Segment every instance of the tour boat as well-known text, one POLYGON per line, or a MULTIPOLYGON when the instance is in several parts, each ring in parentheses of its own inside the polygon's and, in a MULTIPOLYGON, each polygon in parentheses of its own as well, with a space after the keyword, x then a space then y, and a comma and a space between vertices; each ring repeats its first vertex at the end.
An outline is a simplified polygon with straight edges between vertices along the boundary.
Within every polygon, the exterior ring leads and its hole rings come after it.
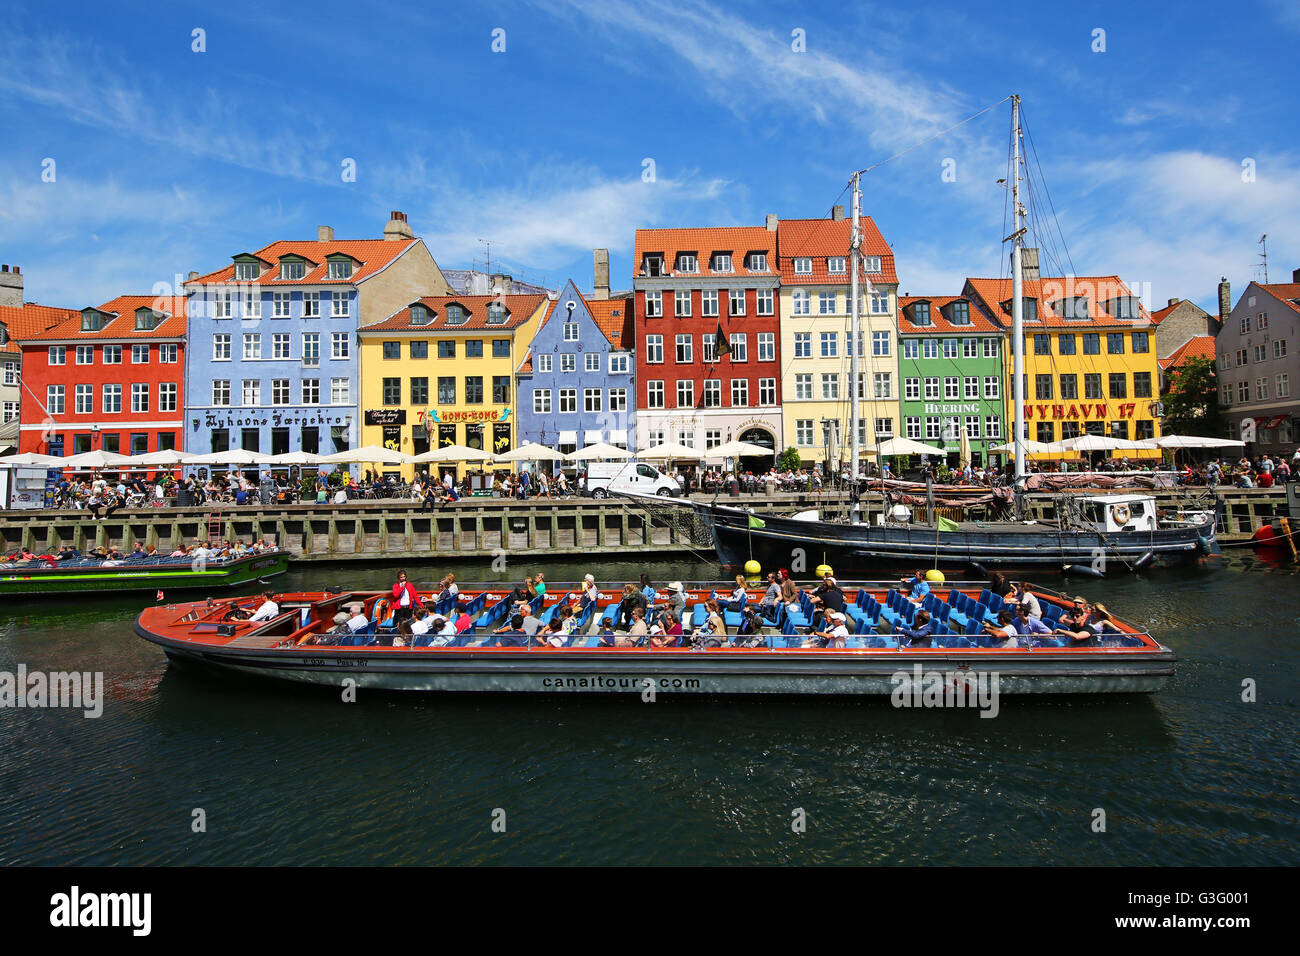
POLYGON ((285 573, 288 569, 288 553, 281 551, 269 551, 234 559, 197 562, 188 557, 159 557, 153 560, 128 560, 121 564, 105 566, 102 559, 90 557, 69 561, 51 562, 40 558, 28 561, 0 563, 0 596, 44 595, 54 593, 89 593, 192 589, 213 590, 243 586, 285 573))
MULTIPOLYGON (((582 624, 566 646, 520 646, 517 634, 509 647, 495 632, 510 614, 510 593, 484 585, 460 590, 474 626, 445 646, 393 646, 391 595, 386 592, 333 590, 279 594, 277 616, 257 623, 231 618, 259 607, 260 598, 159 605, 144 609, 135 624, 137 635, 162 647, 170 661, 220 672, 262 676, 307 684, 396 691, 768 695, 898 695, 920 687, 985 686, 1004 694, 1145 693, 1158 690, 1174 671, 1175 654, 1139 627, 1114 620, 1118 630, 1093 647, 1059 646, 1057 638, 1040 637, 1016 648, 998 647, 981 630, 985 620, 995 620, 1002 600, 978 585, 939 586, 922 604, 941 623, 933 647, 900 647, 886 625, 913 620, 917 607, 886 582, 844 586, 846 611, 858 628, 843 648, 803 647, 812 609, 805 595, 799 611, 778 610, 755 647, 724 646, 707 649, 603 646, 596 627, 621 597, 621 591, 605 590, 593 603, 562 587, 534 600, 534 613, 546 622, 568 604, 582 624), (327 634, 342 608, 360 601, 368 623, 361 633, 324 646, 298 642, 327 634)), ((686 587, 687 626, 704 618, 703 603, 717 591, 707 584, 686 587)), ((1055 619, 1068 604, 1064 597, 1036 591, 1046 619, 1055 619)), ((426 598, 426 605, 445 612, 452 604, 426 598)), ((739 615, 726 612, 733 632, 739 615)), ((754 589, 748 598, 757 603, 763 592, 754 589)))

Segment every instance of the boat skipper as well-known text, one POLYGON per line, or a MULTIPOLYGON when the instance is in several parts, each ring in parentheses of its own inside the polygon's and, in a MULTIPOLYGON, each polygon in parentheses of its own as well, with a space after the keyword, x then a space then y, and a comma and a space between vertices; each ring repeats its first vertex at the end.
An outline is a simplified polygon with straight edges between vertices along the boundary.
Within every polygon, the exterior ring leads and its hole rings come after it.
POLYGON ((412 618, 414 607, 421 603, 418 593, 410 583, 405 571, 399 571, 396 580, 391 590, 394 612, 394 626, 412 618))
POLYGON ((248 619, 250 623, 255 622, 270 620, 278 616, 280 612, 279 606, 273 599, 274 595, 272 591, 268 590, 262 593, 263 602, 252 616, 248 619))

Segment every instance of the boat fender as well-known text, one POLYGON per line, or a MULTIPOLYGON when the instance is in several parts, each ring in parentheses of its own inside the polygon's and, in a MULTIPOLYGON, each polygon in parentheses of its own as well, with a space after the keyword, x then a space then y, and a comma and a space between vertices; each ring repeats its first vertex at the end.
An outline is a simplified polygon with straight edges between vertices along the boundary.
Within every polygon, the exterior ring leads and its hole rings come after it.
POLYGON ((1065 565, 1063 568, 1063 574, 1081 574, 1099 578, 1103 578, 1105 574, 1089 565, 1065 565))
POLYGON ((977 573, 983 577, 990 578, 991 574, 986 567, 979 562, 975 561, 969 561, 969 566, 977 573))
POLYGON ((1132 570, 1135 572, 1141 571, 1151 563, 1155 556, 1155 551, 1151 550, 1144 555, 1133 565, 1132 570))

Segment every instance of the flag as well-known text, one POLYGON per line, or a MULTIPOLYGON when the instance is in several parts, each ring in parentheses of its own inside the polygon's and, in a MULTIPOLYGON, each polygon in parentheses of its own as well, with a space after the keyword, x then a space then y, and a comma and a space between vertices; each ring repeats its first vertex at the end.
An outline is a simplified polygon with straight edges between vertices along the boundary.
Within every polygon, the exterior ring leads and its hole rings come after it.
POLYGON ((939 531, 948 532, 957 531, 959 527, 958 523, 946 518, 942 516, 937 516, 937 526, 939 531))
POLYGON ((748 526, 752 529, 761 529, 765 528, 765 521, 752 515, 748 518, 748 526))
POLYGON ((720 357, 724 355, 730 355, 731 351, 728 341, 719 322, 715 335, 715 346, 716 354, 720 357))
POLYGON ((161 602, 165 600, 164 596, 164 592, 162 590, 157 591, 156 601, 161 602))

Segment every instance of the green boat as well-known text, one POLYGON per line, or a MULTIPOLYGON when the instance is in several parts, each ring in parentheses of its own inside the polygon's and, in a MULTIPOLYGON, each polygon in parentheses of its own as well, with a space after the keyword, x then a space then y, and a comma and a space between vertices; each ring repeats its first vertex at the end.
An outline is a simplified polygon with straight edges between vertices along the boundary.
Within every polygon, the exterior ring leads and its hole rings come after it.
POLYGON ((164 558, 151 562, 133 562, 105 567, 96 559, 61 562, 52 566, 45 560, 0 564, 0 596, 28 596, 55 593, 92 593, 190 589, 211 590, 237 587, 284 574, 288 569, 289 554, 275 550, 224 561, 212 561, 196 564, 187 558, 164 558))

